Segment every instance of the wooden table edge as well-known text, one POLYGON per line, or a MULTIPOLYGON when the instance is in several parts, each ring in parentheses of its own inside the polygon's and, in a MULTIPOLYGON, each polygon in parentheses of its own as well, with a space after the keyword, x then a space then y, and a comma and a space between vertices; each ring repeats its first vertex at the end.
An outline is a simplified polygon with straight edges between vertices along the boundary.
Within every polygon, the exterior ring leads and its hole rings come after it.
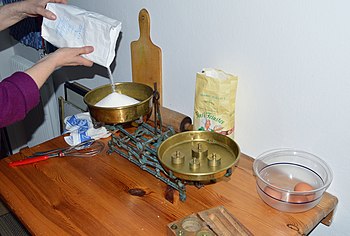
MULTIPOLYGON (((321 200, 322 205, 320 206, 316 206, 320 208, 320 213, 317 218, 316 216, 314 219, 314 223, 316 223, 312 226, 316 227, 320 222, 326 226, 330 226, 333 220, 338 202, 338 198, 326 192, 324 198, 325 196, 325 198, 321 200)), ((236 166, 244 171, 248 172, 252 174, 253 174, 252 165, 254 161, 254 158, 242 153, 240 157, 240 159, 236 166)), ((313 228, 306 227, 305 231, 307 232, 304 233, 308 233, 307 231, 311 231, 313 228)), ((28 225, 26 225, 21 219, 21 222, 25 224, 27 229, 29 229, 28 225)))

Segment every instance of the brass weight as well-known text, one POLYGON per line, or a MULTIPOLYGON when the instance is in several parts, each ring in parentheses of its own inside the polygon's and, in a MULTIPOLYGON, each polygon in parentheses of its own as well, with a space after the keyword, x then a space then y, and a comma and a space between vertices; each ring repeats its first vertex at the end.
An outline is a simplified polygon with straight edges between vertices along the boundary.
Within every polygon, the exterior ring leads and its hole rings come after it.
POLYGON ((184 162, 184 154, 180 151, 177 151, 173 152, 173 153, 171 157, 172 157, 172 164, 176 164, 175 165, 179 164, 183 164, 184 162))
POLYGON ((221 156, 219 154, 215 153, 211 153, 207 158, 208 158, 208 165, 211 167, 215 167, 220 165, 221 163, 221 156))
POLYGON ((207 158, 208 154, 208 146, 202 142, 195 142, 194 144, 193 142, 192 151, 192 157, 198 158, 200 159, 207 158))

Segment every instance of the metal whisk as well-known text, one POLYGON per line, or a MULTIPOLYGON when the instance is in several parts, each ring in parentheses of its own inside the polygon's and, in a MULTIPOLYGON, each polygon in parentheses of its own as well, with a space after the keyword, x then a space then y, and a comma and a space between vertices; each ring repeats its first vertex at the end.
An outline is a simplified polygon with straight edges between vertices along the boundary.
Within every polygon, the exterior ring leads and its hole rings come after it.
POLYGON ((9 166, 13 167, 23 165, 34 163, 40 161, 46 160, 53 157, 62 157, 66 156, 79 157, 91 157, 96 155, 100 153, 104 148, 104 143, 100 141, 90 140, 89 140, 76 145, 71 147, 65 148, 56 149, 44 152, 40 152, 34 153, 34 155, 33 156, 29 156, 25 159, 17 161, 9 162, 9 166))

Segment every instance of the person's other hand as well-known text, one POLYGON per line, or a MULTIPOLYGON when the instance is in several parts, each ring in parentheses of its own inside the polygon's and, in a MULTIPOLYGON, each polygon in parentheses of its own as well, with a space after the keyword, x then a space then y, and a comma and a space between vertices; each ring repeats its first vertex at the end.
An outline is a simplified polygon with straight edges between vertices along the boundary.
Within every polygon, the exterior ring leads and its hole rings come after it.
POLYGON ((89 67, 93 66, 93 62, 81 56, 87 54, 93 52, 94 48, 91 46, 83 46, 85 47, 73 48, 61 48, 43 58, 37 63, 32 67, 26 70, 25 73, 32 77, 39 89, 51 74, 53 72, 59 67, 68 66, 77 66, 81 65, 89 67))
POLYGON ((53 53, 49 54, 46 59, 49 60, 53 61, 55 64, 55 68, 61 67, 64 66, 76 66, 81 65, 89 67, 93 66, 93 62, 81 56, 84 54, 88 54, 92 52, 93 52, 94 48, 91 46, 83 46, 85 47, 75 48, 61 48, 57 50, 53 53))
POLYGON ((21 12, 27 17, 36 17, 40 15, 46 18, 51 20, 55 20, 56 19, 56 15, 52 12, 46 9, 45 8, 47 3, 51 2, 54 3, 61 3, 66 4, 68 0, 25 0, 20 2, 21 6, 21 12))

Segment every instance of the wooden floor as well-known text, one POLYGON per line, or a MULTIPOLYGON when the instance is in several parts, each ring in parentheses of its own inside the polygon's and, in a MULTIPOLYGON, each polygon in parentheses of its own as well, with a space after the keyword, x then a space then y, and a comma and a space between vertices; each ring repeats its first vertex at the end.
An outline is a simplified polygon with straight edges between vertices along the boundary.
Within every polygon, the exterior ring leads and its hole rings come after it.
POLYGON ((28 236, 30 235, 26 230, 11 212, 7 209, 5 205, 0 201, 0 235, 3 236, 28 236))
MULTIPOLYGON (((26 236, 30 235, 26 230, 16 218, 7 208, 0 200, 0 236, 26 236)), ((6 135, 6 131, 7 132, 5 128, 1 128, 0 131, 0 159, 4 158, 11 154, 10 150, 11 148, 9 144, 8 146, 6 135)))

